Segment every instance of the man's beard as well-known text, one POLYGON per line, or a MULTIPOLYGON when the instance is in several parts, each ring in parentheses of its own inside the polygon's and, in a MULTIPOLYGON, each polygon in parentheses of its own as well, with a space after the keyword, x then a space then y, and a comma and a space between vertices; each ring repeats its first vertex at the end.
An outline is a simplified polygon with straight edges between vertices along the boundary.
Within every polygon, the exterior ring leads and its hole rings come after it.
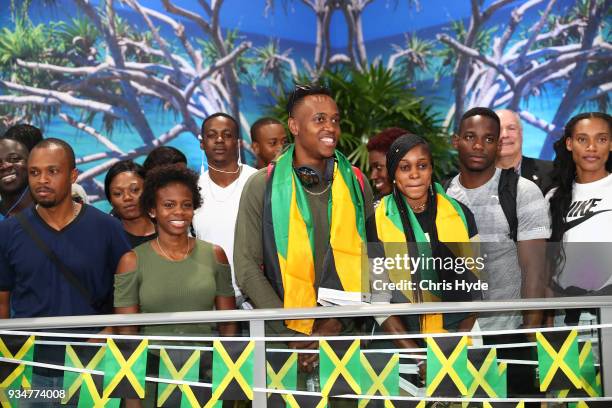
POLYGON ((49 199, 47 200, 42 201, 40 200, 36 200, 37 204, 44 208, 52 208, 58 205, 58 200, 56 199, 49 199))

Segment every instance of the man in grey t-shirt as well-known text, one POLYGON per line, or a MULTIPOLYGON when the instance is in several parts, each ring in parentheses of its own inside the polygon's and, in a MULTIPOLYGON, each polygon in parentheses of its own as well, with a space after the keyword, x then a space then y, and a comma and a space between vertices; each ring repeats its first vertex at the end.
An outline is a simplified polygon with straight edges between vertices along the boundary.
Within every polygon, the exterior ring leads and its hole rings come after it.
MULTIPOLYGON (((483 298, 490 300, 512 300, 524 298, 543 298, 546 281, 545 264, 545 239, 550 236, 549 220, 544 199, 538 187, 532 182, 522 177, 518 179, 517 187, 516 210, 518 221, 516 242, 511 238, 509 225, 500 203, 498 193, 501 171, 495 167, 500 133, 500 120, 492 110, 485 108, 474 108, 465 113, 461 121, 458 133, 453 138, 453 146, 458 150, 460 173, 452 181, 447 191, 449 195, 464 203, 473 212, 482 243, 481 250, 487 257, 485 278, 489 284, 489 291, 483 291, 483 298)), ((511 312, 480 314, 477 321, 482 330, 515 329, 522 325, 526 327, 540 327, 543 317, 541 311, 530 311, 522 312, 511 312)), ((541 396, 537 390, 534 367, 514 364, 508 366, 508 394, 514 396, 541 396)), ((498 336, 487 336, 484 340, 486 344, 523 343, 527 340, 524 335, 510 333, 498 336)), ((531 359, 530 348, 499 349, 499 358, 526 360, 531 359)), ((539 406, 539 402, 534 404, 525 406, 539 406)))
MULTIPOLYGON (((550 236, 549 220, 543 195, 534 183, 522 177, 518 180, 516 205, 518 222, 517 239, 516 243, 511 239, 509 225, 499 202, 498 189, 501 171, 495 167, 495 163, 500 131, 499 119, 493 111, 485 108, 474 108, 466 113, 462 119, 458 135, 453 136, 453 144, 458 151, 460 166, 460 174, 453 179, 448 189, 448 194, 467 205, 474 214, 480 237, 483 244, 483 253, 487 254, 486 278, 490 289, 482 294, 486 300, 510 300, 528 298, 544 297, 545 279, 545 239, 550 236)), ((517 328, 522 325, 534 327, 540 325, 542 321, 541 312, 524 312, 522 320, 519 312, 484 314, 479 315, 479 326, 484 330, 511 329, 517 328)))

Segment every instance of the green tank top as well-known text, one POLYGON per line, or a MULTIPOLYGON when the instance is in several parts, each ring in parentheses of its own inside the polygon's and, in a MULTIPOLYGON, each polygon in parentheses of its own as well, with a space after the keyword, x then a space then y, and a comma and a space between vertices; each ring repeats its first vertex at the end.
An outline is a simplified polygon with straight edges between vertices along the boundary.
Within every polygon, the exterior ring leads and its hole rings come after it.
MULTIPOLYGON (((134 248, 138 260, 136 271, 115 275, 114 301, 115 307, 139 306, 141 313, 148 313, 194 311, 204 311, 213 310, 215 296, 234 296, 234 291, 232 286, 230 266, 218 263, 215 257, 212 244, 197 239, 195 247, 187 258, 181 261, 172 261, 164 258, 154 251, 150 241, 134 248)), ((210 324, 185 324, 183 325, 163 325, 142 327, 141 333, 148 335, 209 335, 213 330, 214 326, 210 324)))

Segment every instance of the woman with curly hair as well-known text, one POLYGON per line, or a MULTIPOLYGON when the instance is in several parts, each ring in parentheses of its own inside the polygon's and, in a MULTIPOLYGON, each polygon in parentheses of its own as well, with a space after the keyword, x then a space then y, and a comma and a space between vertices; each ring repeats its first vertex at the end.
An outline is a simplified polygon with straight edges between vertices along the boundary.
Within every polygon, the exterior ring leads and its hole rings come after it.
POLYGON ((145 175, 145 170, 141 165, 137 164, 130 160, 124 160, 116 163, 109 169, 104 181, 104 191, 107 199, 112 206, 112 210, 111 214, 119 219, 123 226, 132 248, 134 248, 144 243, 156 238, 155 226, 147 215, 142 209, 140 203, 140 199, 143 190, 145 175))
MULTIPOLYGON (((139 246, 121 259, 115 279, 114 304, 116 313, 143 313, 224 310, 236 309, 229 264, 223 248, 191 237, 187 234, 196 208, 200 207, 202 200, 197 184, 198 174, 179 163, 155 167, 147 174, 141 199, 141 207, 156 224, 157 238, 139 246)), ((177 324, 142 327, 141 332, 146 335, 209 335, 213 332, 211 324, 177 324)), ((147 376, 159 376, 159 357, 153 349, 147 360, 147 376)), ((217 324, 221 336, 231 336, 237 333, 238 327, 235 322, 217 324)), ((147 382, 145 407, 155 407, 156 384, 147 382)), ((133 325, 118 328, 120 334, 132 334, 138 331, 133 325)), ((141 407, 140 400, 128 399, 126 407, 141 407)))
POLYGON ((552 256, 553 271, 552 288, 558 295, 571 296, 591 294, 612 294, 612 275, 609 270, 609 259, 605 260, 601 256, 609 256, 610 251, 604 251, 593 243, 612 243, 612 234, 606 225, 612 225, 612 126, 612 117, 605 113, 593 112, 576 115, 567 124, 563 135, 555 144, 556 157, 554 162, 553 181, 554 188, 546 195, 549 200, 552 229, 551 241, 554 249, 552 256), (587 245, 579 244, 586 242, 591 243, 587 245))
MULTIPOLYGON (((200 207, 202 200, 197 186, 198 176, 195 172, 179 164, 156 167, 147 175, 141 200, 142 209, 155 221, 158 238, 136 248, 130 255, 123 258, 115 278, 115 313, 145 313, 235 309, 234 291, 232 287, 230 269, 226 255, 221 247, 191 237, 187 234, 196 208, 200 207)), ((180 334, 192 333, 201 335, 211 333, 213 329, 207 324, 195 325, 167 325, 144 328, 143 334, 180 334)), ((237 331, 237 325, 233 323, 218 324, 220 335, 234 335, 237 331)), ((127 332, 135 329, 128 327, 127 332)))

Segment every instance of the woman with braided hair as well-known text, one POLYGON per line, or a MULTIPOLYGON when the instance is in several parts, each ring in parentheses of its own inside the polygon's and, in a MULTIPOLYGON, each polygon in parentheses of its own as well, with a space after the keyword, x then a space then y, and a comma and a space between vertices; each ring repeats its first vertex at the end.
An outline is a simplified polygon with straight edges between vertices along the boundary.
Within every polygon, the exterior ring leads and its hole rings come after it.
MULTIPOLYGON (((552 230, 551 238, 552 288, 557 295, 570 296, 581 296, 589 294, 612 294, 612 275, 609 270, 611 259, 603 259, 612 252, 593 243, 612 243, 612 234, 608 228, 601 228, 606 225, 612 225, 612 145, 612 117, 606 113, 592 112, 576 115, 567 123, 563 135, 554 145, 556 156, 554 163, 553 180, 554 188, 546 195, 549 201, 552 230)), ((566 316, 571 320, 575 320, 579 317, 577 313, 566 316)))
MULTIPOLYGON (((395 290, 391 298, 393 303, 472 300, 472 295, 458 288, 454 281, 463 280, 474 281, 474 270, 454 268, 447 263, 443 266, 436 260, 474 257, 470 243, 476 240, 478 234, 473 214, 465 205, 446 195, 442 187, 433 180, 433 162, 429 146, 424 139, 416 135, 404 135, 394 141, 387 154, 387 167, 393 193, 384 197, 376 211, 376 222, 379 239, 390 249, 389 243, 407 243, 403 249, 393 245, 394 250, 407 250, 410 257, 421 257, 421 263, 413 270, 389 270, 389 277, 392 282, 413 281, 415 290, 395 290)), ((416 319, 406 316, 404 323, 409 331, 440 332, 458 329, 469 331, 474 323, 474 316, 462 314, 447 315, 431 314, 416 319)), ((386 258, 390 255, 386 249, 386 258)), ((461 264, 453 262, 455 266, 461 264)))

